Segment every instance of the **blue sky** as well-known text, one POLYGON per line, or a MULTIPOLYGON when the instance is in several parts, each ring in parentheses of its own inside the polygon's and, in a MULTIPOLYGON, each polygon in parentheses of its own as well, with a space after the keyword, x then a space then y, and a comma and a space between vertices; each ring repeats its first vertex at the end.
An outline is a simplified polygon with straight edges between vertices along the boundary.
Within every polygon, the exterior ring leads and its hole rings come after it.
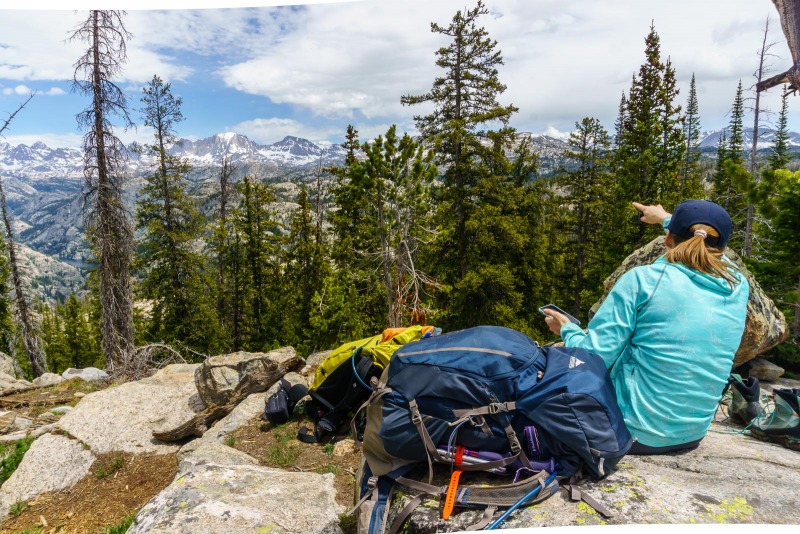
MULTIPOLYGON (((264 145, 292 134, 318 141, 340 142, 348 124, 354 124, 364 140, 384 132, 395 122, 402 131, 414 132, 413 116, 428 110, 400 106, 400 95, 426 93, 438 73, 434 52, 448 40, 430 31, 431 21, 447 26, 456 11, 475 4, 461 0, 358 0, 346 2, 299 2, 287 7, 284 2, 238 2, 255 7, 213 8, 223 2, 203 1, 141 0, 93 2, 90 7, 129 9, 124 21, 133 38, 128 41, 128 61, 117 81, 129 96, 133 119, 139 123, 141 88, 155 73, 172 84, 173 93, 182 97, 185 120, 176 127, 180 136, 196 139, 227 131, 239 132, 264 145), (153 10, 153 6, 176 9, 153 10)), ((708 130, 725 127, 739 78, 746 89, 752 86, 765 22, 769 16, 772 74, 786 70, 792 62, 771 0, 569 0, 484 0, 491 13, 481 19, 506 61, 500 69, 500 80, 509 87, 500 100, 520 108, 511 123, 520 131, 560 134, 570 131, 581 117, 594 116, 611 129, 621 94, 644 59, 644 40, 652 20, 661 38, 662 56, 670 56, 678 74, 681 104, 685 102, 692 73, 697 77, 702 128, 708 130)), ((88 14, 89 2, 66 0, 56 4, 32 0, 25 3, 31 10, 0 10, 0 117, 6 118, 33 89, 38 94, 14 120, 3 141, 12 144, 42 141, 51 146, 79 146, 81 135, 74 116, 87 105, 86 97, 70 92, 74 65, 84 44, 64 40, 88 14)), ((133 130, 116 132, 126 141, 150 139, 151 132, 140 125, 133 130)), ((777 111, 780 91, 776 88, 762 97, 766 106, 777 111)), ((790 112, 790 129, 800 130, 799 114, 790 112)), ((790 109, 800 103, 796 96, 790 100, 790 109)), ((746 126, 752 126, 752 115, 746 116, 746 126)))

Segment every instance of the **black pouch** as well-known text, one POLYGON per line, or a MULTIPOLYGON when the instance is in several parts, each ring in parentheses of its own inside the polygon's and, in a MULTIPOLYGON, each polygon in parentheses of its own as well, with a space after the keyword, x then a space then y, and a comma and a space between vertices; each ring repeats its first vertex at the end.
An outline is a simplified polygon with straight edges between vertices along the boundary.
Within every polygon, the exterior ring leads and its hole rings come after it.
POLYGON ((271 424, 276 425, 285 423, 290 420, 295 407, 298 401, 307 395, 308 391, 306 387, 301 384, 297 384, 293 386, 286 380, 281 378, 280 383, 282 387, 265 401, 265 407, 264 416, 271 424))

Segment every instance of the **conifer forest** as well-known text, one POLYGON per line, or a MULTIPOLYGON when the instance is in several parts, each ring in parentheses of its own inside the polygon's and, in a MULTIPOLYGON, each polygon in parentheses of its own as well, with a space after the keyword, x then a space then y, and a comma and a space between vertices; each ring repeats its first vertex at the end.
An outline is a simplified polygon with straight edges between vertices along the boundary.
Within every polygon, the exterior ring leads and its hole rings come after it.
POLYGON ((677 75, 654 24, 643 29, 641 64, 620 99, 616 122, 605 126, 595 117, 576 117, 561 168, 544 176, 529 138, 514 128, 517 106, 500 103, 507 88, 497 70, 503 63, 502 43, 494 40, 481 23, 488 11, 481 0, 445 21, 432 21, 430 30, 447 37, 448 45, 430 53, 438 73, 425 94, 397 94, 400 103, 415 112, 416 132, 402 132, 395 125, 374 139, 364 140, 353 126, 341 125, 346 157, 341 165, 325 168, 301 182, 296 208, 286 225, 274 213, 275 190, 257 174, 235 179, 230 161, 217 170, 214 193, 201 201, 187 192, 187 162, 171 154, 170 147, 180 138, 183 102, 157 72, 139 94, 125 93, 115 80, 125 67, 125 44, 130 38, 122 11, 93 11, 71 38, 83 42, 86 54, 76 59, 74 83, 87 105, 77 119, 84 137, 85 233, 95 255, 86 292, 52 304, 30 298, 15 278, 13 239, 2 200, 6 225, 0 245, 0 350, 14 356, 27 376, 93 366, 133 378, 144 366, 179 358, 188 361, 235 351, 263 351, 291 344, 303 356, 392 327, 418 323, 435 325, 446 332, 478 325, 503 325, 523 332, 542 343, 554 340, 537 308, 552 301, 586 323, 591 307, 603 293, 603 282, 630 253, 664 232, 641 222, 631 203, 660 204, 669 212, 682 200, 706 198, 724 206, 735 221, 731 247, 786 316, 791 336, 771 352, 772 361, 800 375, 800 170, 788 143, 787 114, 798 98, 783 87, 782 108, 769 118, 776 140, 768 152, 745 145, 744 126, 765 127, 749 79, 732 88, 729 121, 714 157, 700 158, 699 144, 703 118, 702 72, 680 74, 693 79, 687 95, 677 91, 677 75), (154 138, 136 149, 154 163, 133 210, 125 209, 122 177, 126 150, 114 129, 133 122, 151 127, 154 138))

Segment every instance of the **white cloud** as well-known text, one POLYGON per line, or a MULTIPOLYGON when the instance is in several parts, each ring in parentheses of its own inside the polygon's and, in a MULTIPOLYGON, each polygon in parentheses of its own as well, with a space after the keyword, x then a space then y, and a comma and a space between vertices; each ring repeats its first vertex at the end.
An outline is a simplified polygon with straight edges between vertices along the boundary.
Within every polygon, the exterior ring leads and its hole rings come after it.
MULTIPOLYGON (((0 79, 24 81, 49 80, 72 80, 74 73, 74 64, 85 50, 86 44, 69 38, 77 26, 85 20, 88 12, 60 11, 41 11, 37 12, 10 10, 2 10, 2 35, 0 42, 0 79)), ((127 43, 128 60, 120 74, 120 81, 144 82, 151 78, 154 72, 158 72, 167 79, 186 77, 190 71, 189 67, 173 64, 170 58, 151 48, 153 44, 136 38, 135 34, 127 43)), ((129 25, 136 26, 143 14, 130 14, 124 20, 127 30, 129 25)))
POLYGON ((430 31, 430 20, 452 17, 452 2, 425 3, 409 1, 401 3, 371 2, 347 3, 314 7, 297 14, 294 26, 272 46, 267 47, 246 61, 230 64, 220 69, 220 74, 228 85, 244 92, 269 97, 273 102, 297 105, 323 116, 351 118, 360 113, 367 117, 408 116, 411 112, 400 105, 400 96, 407 92, 425 92, 430 88, 435 59, 433 51, 445 43, 430 31))
MULTIPOLYGON (((565 130, 585 116, 596 116, 609 126, 613 121, 621 93, 629 88, 631 76, 644 61, 644 40, 652 21, 660 37, 662 58, 670 57, 678 74, 682 101, 686 96, 692 71, 698 74, 698 86, 708 86, 705 102, 701 101, 701 114, 719 118, 730 105, 738 78, 748 79, 756 66, 755 55, 765 18, 775 10, 767 1, 761 7, 748 0, 729 0, 722 10, 717 2, 624 2, 616 0, 573 0, 569 3, 553 0, 487 0, 490 15, 479 20, 501 49, 506 64, 499 67, 500 78, 509 88, 500 101, 514 104, 521 110, 513 121, 520 129, 541 129, 549 124, 565 130)), ((291 104, 323 116, 351 119, 358 116, 403 120, 424 110, 420 108, 403 108, 399 102, 401 94, 424 94, 442 71, 434 65, 436 49, 449 41, 429 31, 431 20, 447 26, 456 10, 465 8, 461 0, 418 1, 362 2, 310 7, 295 16, 279 38, 255 30, 251 40, 269 44, 261 47, 250 45, 240 53, 251 54, 246 60, 230 62, 218 71, 228 85, 246 93, 269 97, 273 102, 291 104)), ((774 23, 775 38, 781 38, 774 23)))
POLYGON ((556 128, 552 126, 548 126, 546 130, 542 133, 544 135, 558 139, 565 140, 569 139, 571 131, 561 131, 556 128))
POLYGON ((41 91, 37 91, 25 85, 18 85, 13 88, 4 88, 1 92, 5 95, 10 95, 14 94, 19 95, 29 95, 35 91, 37 95, 52 96, 58 96, 67 94, 64 90, 58 87, 52 87, 46 90, 41 91))
POLYGON ((225 130, 241 134, 260 144, 269 144, 277 142, 290 135, 304 138, 314 141, 324 140, 339 133, 339 128, 331 127, 315 127, 304 124, 292 119, 278 118, 259 118, 241 122, 225 130))
MULTIPOLYGON (((447 38, 429 31, 432 20, 447 27, 456 11, 475 4, 461 0, 366 0, 297 7, 242 9, 201 9, 145 11, 145 3, 128 12, 125 25, 134 36, 128 43, 128 60, 119 80, 129 88, 145 83, 156 73, 165 80, 195 81, 221 77, 228 87, 317 115, 360 124, 366 136, 383 133, 392 122, 413 131, 412 115, 428 113, 430 106, 402 107, 400 95, 426 93, 442 70, 435 65, 435 50, 450 43, 447 38)), ((644 41, 652 20, 661 39, 662 56, 671 58, 677 72, 681 93, 677 101, 685 101, 692 72, 697 76, 701 120, 707 129, 720 126, 732 102, 738 79, 750 87, 765 19, 771 16, 771 40, 776 42, 773 74, 789 67, 790 59, 772 2, 751 0, 646 2, 630 0, 485 0, 491 15, 478 19, 502 52, 506 64, 499 66, 500 80, 509 87, 499 100, 520 108, 511 123, 521 131, 569 130, 586 115, 599 118, 608 129, 614 121, 621 93, 629 88, 631 76, 644 60, 644 41)), ((63 41, 87 12, 57 11, 32 12, 4 10, 0 30, 0 79, 31 85, 33 81, 72 80, 74 63, 85 45, 63 41)), ((288 131, 272 119, 254 119, 240 123, 264 135, 288 131)), ((297 125, 304 137, 320 138, 329 128, 297 125)), ((779 91, 762 94, 762 101, 778 110, 779 91)))

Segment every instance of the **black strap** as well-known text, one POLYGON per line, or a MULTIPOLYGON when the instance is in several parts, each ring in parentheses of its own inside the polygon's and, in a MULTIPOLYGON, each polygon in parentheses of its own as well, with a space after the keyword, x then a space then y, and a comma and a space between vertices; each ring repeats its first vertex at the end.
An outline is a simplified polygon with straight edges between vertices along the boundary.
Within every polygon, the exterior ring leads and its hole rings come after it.
POLYGON ((312 432, 308 427, 304 426, 300 427, 297 435, 297 439, 302 442, 307 443, 319 443, 322 437, 321 432, 316 424, 314 425, 314 429, 312 432))

